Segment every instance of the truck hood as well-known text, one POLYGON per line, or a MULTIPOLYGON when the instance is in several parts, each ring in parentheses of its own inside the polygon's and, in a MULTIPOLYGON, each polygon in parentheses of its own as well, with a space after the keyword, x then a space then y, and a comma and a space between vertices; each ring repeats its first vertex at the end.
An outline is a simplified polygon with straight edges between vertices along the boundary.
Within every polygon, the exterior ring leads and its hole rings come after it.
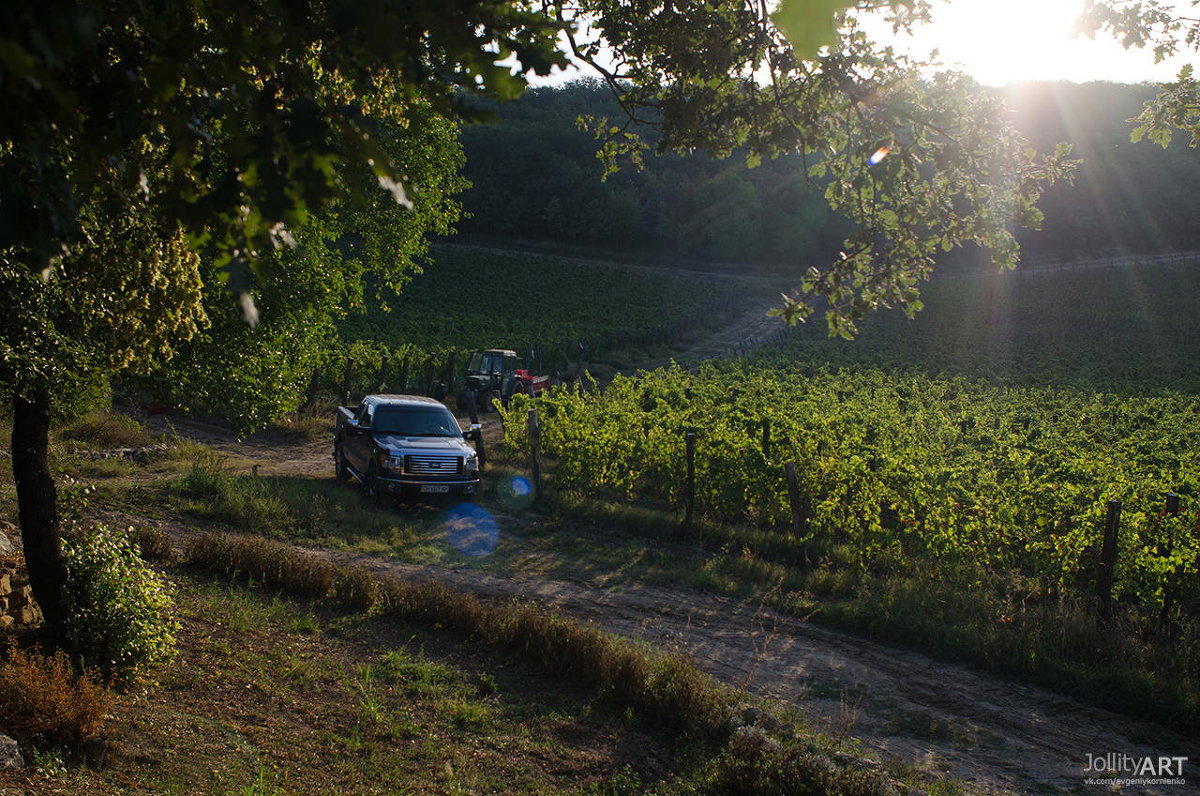
POLYGON ((400 435, 375 435, 375 441, 380 447, 406 454, 443 454, 466 455, 474 453, 474 449, 463 439, 458 437, 411 437, 400 435))

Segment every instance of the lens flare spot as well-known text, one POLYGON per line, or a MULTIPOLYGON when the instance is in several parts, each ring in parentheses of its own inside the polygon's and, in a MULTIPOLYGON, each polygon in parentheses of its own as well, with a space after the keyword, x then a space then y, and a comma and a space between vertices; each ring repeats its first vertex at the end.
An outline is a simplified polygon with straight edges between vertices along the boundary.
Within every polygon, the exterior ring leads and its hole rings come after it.
POLYGON ((460 553, 473 557, 481 557, 493 553, 499 541, 499 528, 493 516, 485 509, 475 504, 466 503, 452 507, 447 511, 444 524, 448 543, 460 553))
POLYGON ((886 158, 890 152, 890 147, 885 146, 879 148, 869 159, 869 164, 873 166, 876 165, 886 158))
POLYGON ((533 485, 524 477, 518 476, 502 481, 497 487, 498 498, 506 508, 525 508, 532 504, 535 497, 533 485))

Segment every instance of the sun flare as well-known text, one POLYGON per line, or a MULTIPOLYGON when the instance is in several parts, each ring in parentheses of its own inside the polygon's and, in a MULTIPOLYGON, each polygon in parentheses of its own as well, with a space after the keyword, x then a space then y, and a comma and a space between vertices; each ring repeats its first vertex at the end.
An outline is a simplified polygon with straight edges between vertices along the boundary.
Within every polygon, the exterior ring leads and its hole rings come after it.
POLYGON ((1073 33, 1084 0, 952 0, 934 5, 933 22, 897 42, 897 48, 923 55, 935 50, 946 65, 963 70, 986 85, 1003 85, 1022 81, 1047 80, 1138 82, 1146 80, 1171 80, 1184 59, 1155 65, 1150 51, 1124 49, 1118 42, 1100 35, 1094 40, 1073 33))

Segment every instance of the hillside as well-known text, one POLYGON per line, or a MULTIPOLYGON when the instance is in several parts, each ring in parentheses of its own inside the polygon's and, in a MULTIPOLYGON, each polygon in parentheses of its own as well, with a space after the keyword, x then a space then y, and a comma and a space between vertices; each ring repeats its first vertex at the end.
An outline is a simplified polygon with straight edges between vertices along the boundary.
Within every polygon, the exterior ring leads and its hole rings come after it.
MULTIPOLYGON (((787 267, 800 274, 809 260, 826 260, 835 255, 848 226, 825 209, 821 185, 805 179, 806 162, 798 156, 781 157, 750 170, 739 156, 716 162, 704 155, 647 157, 644 171, 628 167, 601 183, 594 141, 575 127, 578 115, 619 118, 619 112, 604 86, 582 81, 562 87, 536 89, 519 101, 496 108, 498 122, 465 128, 462 135, 472 187, 462 199, 470 217, 459 224, 462 234, 490 239, 538 241, 576 249, 600 249, 623 257, 638 256, 669 264, 698 260, 787 267)), ((1150 142, 1131 143, 1129 118, 1137 115, 1154 87, 1098 83, 1084 84, 1044 83, 1017 86, 1005 92, 1016 125, 1039 151, 1051 151, 1058 142, 1069 142, 1081 163, 1073 181, 1049 187, 1040 205, 1046 216, 1042 231, 1020 233, 1028 261, 1046 261, 1135 253, 1200 249, 1200 233, 1192 222, 1200 206, 1194 186, 1200 183, 1200 154, 1180 139, 1165 150, 1150 142)), ((653 130, 645 132, 653 149, 653 130)))

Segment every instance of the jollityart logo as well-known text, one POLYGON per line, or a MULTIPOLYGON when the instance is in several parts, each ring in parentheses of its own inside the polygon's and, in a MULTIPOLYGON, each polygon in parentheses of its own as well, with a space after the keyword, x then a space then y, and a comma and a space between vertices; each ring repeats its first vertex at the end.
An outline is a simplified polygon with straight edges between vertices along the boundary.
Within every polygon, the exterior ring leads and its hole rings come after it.
POLYGON ((1083 770, 1085 785, 1123 786, 1168 785, 1186 785, 1185 768, 1188 761, 1188 756, 1137 756, 1113 752, 1102 755, 1087 754, 1087 763, 1083 770))

